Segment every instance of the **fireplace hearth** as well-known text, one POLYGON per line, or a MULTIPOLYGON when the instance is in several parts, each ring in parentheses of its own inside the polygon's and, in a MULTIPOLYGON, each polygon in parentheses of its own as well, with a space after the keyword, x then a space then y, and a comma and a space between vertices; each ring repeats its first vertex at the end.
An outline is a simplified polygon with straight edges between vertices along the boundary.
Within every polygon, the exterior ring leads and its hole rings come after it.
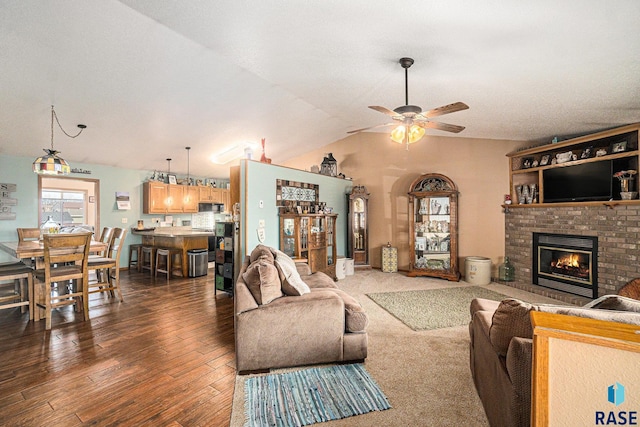
POLYGON ((597 273, 598 237, 542 233, 533 233, 533 252, 532 263, 533 283, 541 286, 590 298, 597 298, 598 290, 597 273))

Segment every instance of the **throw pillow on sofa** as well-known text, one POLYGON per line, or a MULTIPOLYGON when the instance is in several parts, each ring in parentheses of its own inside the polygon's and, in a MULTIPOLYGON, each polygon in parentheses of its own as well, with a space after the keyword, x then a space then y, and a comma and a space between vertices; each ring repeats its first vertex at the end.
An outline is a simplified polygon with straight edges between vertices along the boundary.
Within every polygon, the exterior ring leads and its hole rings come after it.
POLYGON ((281 274, 281 287, 285 295, 294 296, 300 296, 310 292, 310 288, 301 278, 298 272, 294 261, 286 254, 276 249, 272 249, 275 255, 275 265, 281 274))
POLYGON ((264 305, 269 303, 274 300, 283 296, 279 275, 275 266, 267 261, 259 259, 248 266, 242 277, 258 305, 264 305))
POLYGON ((274 262, 274 256, 270 247, 263 245, 257 245, 253 250, 250 255, 250 263, 252 263, 259 260, 263 260, 269 262, 273 264, 274 262))
POLYGON ((511 341, 513 337, 532 338, 533 334, 533 330, 530 319, 530 311, 535 309, 534 305, 515 299, 510 298, 501 301, 493 316, 492 322, 489 333, 489 337, 491 344, 496 352, 502 356, 506 356, 511 341))

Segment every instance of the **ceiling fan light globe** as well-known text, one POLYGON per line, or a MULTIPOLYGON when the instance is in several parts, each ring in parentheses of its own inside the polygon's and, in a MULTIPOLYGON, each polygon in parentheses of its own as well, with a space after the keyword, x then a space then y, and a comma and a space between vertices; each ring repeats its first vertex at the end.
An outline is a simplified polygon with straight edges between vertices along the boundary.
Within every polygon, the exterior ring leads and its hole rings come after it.
POLYGON ((409 144, 414 143, 420 140, 425 134, 425 129, 419 126, 415 125, 412 125, 409 131, 409 144))
POLYGON ((392 141, 402 144, 406 143, 410 144, 414 143, 418 141, 423 137, 425 133, 425 129, 419 126, 415 125, 410 126, 408 132, 408 141, 405 139, 407 134, 407 126, 401 125, 393 129, 390 134, 392 141))
POLYGON ((404 125, 400 125, 395 128, 390 132, 390 136, 391 140, 395 142, 400 144, 404 143, 405 135, 405 127, 404 125))

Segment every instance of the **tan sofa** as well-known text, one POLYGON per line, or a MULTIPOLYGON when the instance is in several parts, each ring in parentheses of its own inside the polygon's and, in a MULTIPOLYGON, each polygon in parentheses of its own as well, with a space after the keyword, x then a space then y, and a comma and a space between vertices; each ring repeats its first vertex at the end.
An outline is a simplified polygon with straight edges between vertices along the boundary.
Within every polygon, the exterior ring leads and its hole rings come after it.
POLYGON ((535 310, 640 325, 640 301, 613 295, 609 295, 593 301, 583 307, 544 305, 533 305, 514 299, 506 299, 501 302, 482 299, 474 299, 470 306, 472 320, 469 325, 470 339, 470 368, 475 385, 491 427, 509 426, 516 427, 530 426, 532 353, 532 339, 533 331, 530 320, 530 311, 535 310))
POLYGON ((356 300, 338 288, 330 277, 321 272, 311 273, 307 264, 295 263, 295 272, 308 288, 300 290, 292 289, 290 273, 283 272, 275 261, 275 255, 285 255, 273 248, 259 245, 244 262, 235 287, 235 323, 236 367, 239 373, 285 367, 333 362, 362 361, 367 357, 367 347, 368 339, 366 329, 368 320, 365 312, 356 300))

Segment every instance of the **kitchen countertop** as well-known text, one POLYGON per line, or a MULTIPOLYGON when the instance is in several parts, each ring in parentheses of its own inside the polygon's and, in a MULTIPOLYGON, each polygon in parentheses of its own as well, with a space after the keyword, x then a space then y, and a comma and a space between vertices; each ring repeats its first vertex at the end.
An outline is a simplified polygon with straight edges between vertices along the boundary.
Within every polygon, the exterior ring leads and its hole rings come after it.
POLYGON ((160 227, 153 229, 147 229, 139 230, 132 226, 131 230, 132 234, 147 236, 179 237, 202 236, 212 236, 216 234, 212 231, 209 231, 197 229, 193 229, 190 227, 160 227))

